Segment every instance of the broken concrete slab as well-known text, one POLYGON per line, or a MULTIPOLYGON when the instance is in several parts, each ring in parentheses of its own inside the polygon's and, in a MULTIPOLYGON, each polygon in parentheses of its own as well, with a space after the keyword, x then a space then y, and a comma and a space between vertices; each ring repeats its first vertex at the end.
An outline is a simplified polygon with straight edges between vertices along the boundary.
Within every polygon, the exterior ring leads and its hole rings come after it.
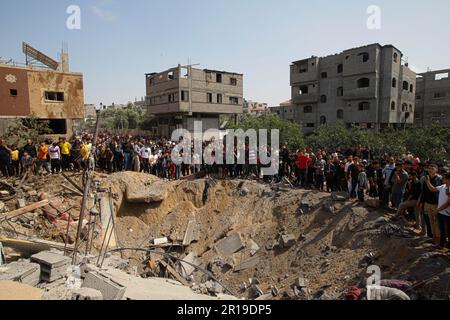
POLYGON ((193 252, 192 252, 188 255, 180 262, 181 266, 181 275, 185 278, 189 277, 195 270, 195 268, 193 265, 199 266, 200 262, 197 255, 193 252))
POLYGON ((308 280, 304 278, 300 277, 295 280, 294 286, 298 287, 299 288, 304 288, 308 287, 308 280))
POLYGON ((90 300, 92 301, 103 300, 103 296, 101 292, 98 290, 90 288, 85 287, 73 291, 72 294, 71 300, 90 300))
POLYGON ((257 257, 253 257, 244 259, 239 259, 239 261, 235 262, 234 267, 234 272, 237 272, 245 270, 254 268, 260 264, 260 258, 259 256, 255 256, 257 257))
POLYGON ((134 203, 149 203, 160 202, 164 200, 168 197, 169 191, 172 190, 172 185, 168 182, 160 180, 157 180, 153 182, 145 185, 144 187, 140 184, 130 184, 132 183, 126 185, 126 198, 127 202, 134 203))
POLYGON ((120 284, 113 280, 108 275, 95 271, 91 271, 86 274, 85 279, 82 285, 82 288, 89 288, 94 289, 100 291, 102 295, 104 300, 120 300, 123 298, 126 288, 120 284))
POLYGON ((0 267, 0 280, 4 280, 17 281, 34 287, 39 283, 40 277, 40 265, 36 263, 32 263, 25 261, 20 261, 14 262, 0 267))
POLYGON ((215 248, 218 254, 225 257, 230 257, 230 256, 244 248, 244 245, 241 237, 239 233, 235 233, 223 239, 216 243, 215 248))
POLYGON ((196 240, 195 232, 197 228, 197 222, 194 220, 190 220, 188 223, 183 241, 183 246, 189 246, 192 242, 196 240))
POLYGON ((289 248, 295 245, 296 241, 296 237, 294 235, 290 234, 284 234, 280 236, 280 246, 284 248, 289 248))

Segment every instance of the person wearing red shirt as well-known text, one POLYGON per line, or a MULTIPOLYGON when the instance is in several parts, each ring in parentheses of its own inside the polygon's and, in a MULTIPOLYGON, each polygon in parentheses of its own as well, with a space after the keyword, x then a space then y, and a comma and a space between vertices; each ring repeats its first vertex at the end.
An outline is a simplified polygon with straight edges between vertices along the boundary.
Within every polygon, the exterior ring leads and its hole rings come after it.
POLYGON ((296 162, 297 179, 296 183, 302 187, 305 187, 306 183, 306 175, 308 167, 311 161, 311 160, 303 151, 299 151, 297 155, 296 162))

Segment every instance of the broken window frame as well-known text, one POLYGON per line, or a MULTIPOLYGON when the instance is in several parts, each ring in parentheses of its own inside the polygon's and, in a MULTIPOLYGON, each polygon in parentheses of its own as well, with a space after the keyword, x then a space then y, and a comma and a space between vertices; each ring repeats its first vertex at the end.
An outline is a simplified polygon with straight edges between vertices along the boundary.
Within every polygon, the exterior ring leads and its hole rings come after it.
POLYGON ((65 101, 65 96, 64 92, 49 91, 45 91, 44 94, 44 98, 46 102, 58 102, 60 103, 65 101))

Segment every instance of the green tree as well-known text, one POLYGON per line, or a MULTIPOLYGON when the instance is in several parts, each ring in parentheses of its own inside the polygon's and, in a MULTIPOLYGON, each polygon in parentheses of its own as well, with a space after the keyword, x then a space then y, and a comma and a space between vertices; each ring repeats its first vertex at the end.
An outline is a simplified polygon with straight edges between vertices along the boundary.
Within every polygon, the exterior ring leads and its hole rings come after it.
POLYGON ((7 131, 4 135, 4 139, 11 145, 13 144, 22 145, 26 143, 27 139, 32 139, 35 143, 45 138, 45 135, 52 134, 52 131, 49 126, 49 121, 41 120, 34 116, 26 118, 19 118, 12 121, 8 127, 7 131))
POLYGON ((237 124, 232 123, 228 123, 227 129, 241 129, 245 131, 249 129, 253 129, 257 130, 262 129, 267 129, 270 134, 270 130, 277 129, 280 131, 280 143, 282 144, 287 143, 289 147, 293 150, 304 147, 305 143, 301 128, 299 124, 289 121, 284 120, 280 118, 276 115, 271 114, 267 114, 256 117, 251 115, 245 115, 241 118, 237 124))

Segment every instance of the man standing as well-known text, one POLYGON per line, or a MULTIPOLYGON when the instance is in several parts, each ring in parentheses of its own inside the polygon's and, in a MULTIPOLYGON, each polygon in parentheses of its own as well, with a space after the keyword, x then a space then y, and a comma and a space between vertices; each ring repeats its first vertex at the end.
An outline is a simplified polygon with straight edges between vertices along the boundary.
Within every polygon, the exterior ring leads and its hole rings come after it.
POLYGON ((420 197, 421 193, 421 185, 416 172, 412 172, 409 178, 410 182, 409 192, 408 196, 405 201, 401 203, 398 209, 396 218, 402 218, 405 213, 406 209, 414 209, 416 222, 415 229, 421 230, 422 226, 422 221, 420 211, 417 207, 417 203, 420 197))
POLYGON ((321 154, 319 154, 316 161, 314 166, 316 171, 315 173, 315 177, 316 187, 319 191, 323 191, 324 187, 324 178, 325 166, 326 162, 323 159, 321 154))
POLYGON ((403 198, 406 188, 406 184, 408 181, 408 176, 407 172, 403 168, 403 162, 400 161, 396 163, 395 171, 392 172, 389 182, 389 186, 391 187, 392 193, 392 202, 395 208, 398 210, 403 200, 403 198))
POLYGON ((12 151, 4 144, 4 140, 0 139, 0 168, 2 175, 7 179, 10 175, 10 169, 11 155, 12 151))
POLYGON ((49 164, 47 157, 48 157, 49 148, 46 146, 45 142, 41 142, 41 143, 38 149, 38 160, 36 168, 36 175, 38 175, 40 174, 40 170, 42 166, 44 167, 47 173, 47 174, 51 174, 51 172, 49 164))
POLYGON ((395 161, 393 157, 389 157, 389 162, 383 170, 382 172, 384 181, 383 192, 383 201, 385 208, 389 209, 390 204, 391 200, 391 191, 390 180, 392 172, 395 170, 395 161))
POLYGON ((52 172, 53 174, 58 173, 61 171, 61 155, 60 148, 57 143, 55 141, 49 149, 49 152, 51 163, 52 172))
POLYGON ((67 141, 65 137, 61 137, 59 140, 59 145, 61 153, 61 163, 62 171, 65 171, 69 169, 70 159, 70 152, 71 146, 69 142, 67 141))
POLYGON ((437 210, 439 199, 439 194, 436 188, 441 185, 441 178, 437 174, 439 168, 435 165, 430 165, 428 169, 428 173, 424 177, 424 182, 422 186, 422 192, 418 208, 423 208, 424 212, 424 216, 427 227, 427 233, 428 237, 432 238, 435 245, 439 245, 440 241, 440 236, 439 223, 437 217, 437 210))

